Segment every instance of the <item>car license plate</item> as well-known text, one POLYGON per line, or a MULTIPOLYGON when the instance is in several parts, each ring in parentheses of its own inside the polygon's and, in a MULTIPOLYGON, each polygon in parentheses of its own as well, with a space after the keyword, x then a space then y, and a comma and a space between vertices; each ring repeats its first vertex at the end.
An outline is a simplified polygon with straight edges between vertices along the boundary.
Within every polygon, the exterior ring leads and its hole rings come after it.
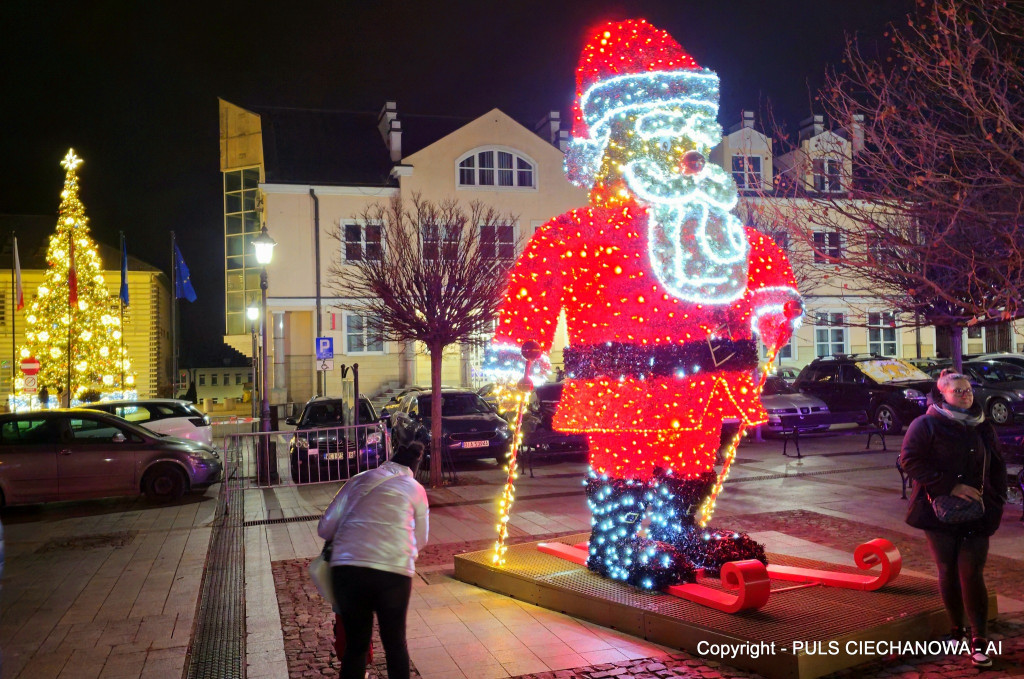
POLYGON ((484 440, 478 441, 466 441, 462 443, 462 448, 479 448, 488 446, 488 441, 484 440))
POLYGON ((328 453, 324 456, 324 460, 333 461, 346 459, 347 454, 343 452, 335 452, 333 453, 328 453))

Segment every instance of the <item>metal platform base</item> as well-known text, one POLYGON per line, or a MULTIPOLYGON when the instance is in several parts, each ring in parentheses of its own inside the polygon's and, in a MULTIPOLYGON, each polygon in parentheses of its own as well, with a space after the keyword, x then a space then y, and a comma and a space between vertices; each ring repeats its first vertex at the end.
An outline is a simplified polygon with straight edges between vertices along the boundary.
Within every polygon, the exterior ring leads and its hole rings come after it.
MULTIPOLYGON (((877 592, 868 592, 774 581, 768 603, 761 609, 729 614, 665 594, 643 592, 596 575, 585 568, 536 550, 536 542, 509 547, 504 568, 492 567, 490 550, 455 556, 456 579, 655 642, 758 673, 770 679, 811 679, 880 658, 867 652, 865 642, 927 640, 949 630, 935 581, 903 575, 877 592), (751 645, 729 657, 708 649, 708 644, 746 644, 751 645)), ((852 572, 859 570, 783 555, 769 554, 769 563, 852 572)), ((569 545, 587 541, 588 533, 558 539, 569 545)), ((701 579, 700 584, 721 588, 716 579, 701 579)), ((996 614, 993 593, 990 614, 996 614)))

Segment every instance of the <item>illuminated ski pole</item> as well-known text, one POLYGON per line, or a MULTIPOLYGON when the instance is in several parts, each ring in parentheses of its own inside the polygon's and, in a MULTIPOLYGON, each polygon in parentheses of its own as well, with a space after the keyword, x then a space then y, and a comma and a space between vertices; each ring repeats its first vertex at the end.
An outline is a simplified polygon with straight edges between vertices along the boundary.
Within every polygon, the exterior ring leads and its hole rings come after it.
POLYGON ((522 354, 526 362, 524 376, 517 386, 518 391, 516 416, 513 429, 513 435, 506 468, 507 478, 499 504, 498 510, 499 514, 497 527, 498 535, 491 562, 499 566, 504 565, 507 548, 505 541, 508 536, 508 525, 515 492, 514 481, 518 478, 517 467, 517 454, 520 443, 523 411, 527 396, 533 389, 530 373, 534 362, 542 355, 541 346, 535 341, 531 340, 523 343, 522 354))

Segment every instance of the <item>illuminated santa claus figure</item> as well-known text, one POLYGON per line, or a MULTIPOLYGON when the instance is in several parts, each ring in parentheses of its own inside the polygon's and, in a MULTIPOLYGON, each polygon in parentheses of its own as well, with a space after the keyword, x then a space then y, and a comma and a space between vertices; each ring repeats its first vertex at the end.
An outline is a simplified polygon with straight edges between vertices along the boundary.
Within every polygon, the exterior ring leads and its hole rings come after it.
POLYGON ((790 264, 772 240, 743 225, 732 212, 739 194, 730 174, 704 160, 722 137, 716 118, 720 84, 715 73, 701 67, 666 33, 639 19, 605 25, 587 43, 578 66, 573 136, 565 165, 570 181, 590 189, 590 205, 562 215, 538 229, 514 266, 491 352, 497 363, 512 366, 526 340, 537 340, 545 352, 550 349, 560 310, 565 312, 570 342, 563 355, 566 380, 553 425, 559 431, 586 433, 592 467, 586 490, 593 515, 588 566, 595 571, 649 590, 692 579, 697 568, 714 575, 726 561, 765 557, 762 547, 743 534, 703 526, 710 516, 718 478, 714 469, 723 420, 730 417, 750 426, 766 420, 757 389, 758 340, 773 348, 787 342, 802 312, 790 264))

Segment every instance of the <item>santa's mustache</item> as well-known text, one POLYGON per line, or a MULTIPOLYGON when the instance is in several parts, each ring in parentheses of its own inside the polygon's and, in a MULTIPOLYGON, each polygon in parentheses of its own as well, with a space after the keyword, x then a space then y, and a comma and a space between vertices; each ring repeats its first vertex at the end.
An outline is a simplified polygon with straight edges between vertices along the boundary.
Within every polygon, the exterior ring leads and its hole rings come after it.
POLYGON ((649 206, 648 240, 651 265, 662 284, 676 296, 696 302, 721 303, 732 301, 741 296, 746 284, 749 245, 743 225, 734 215, 710 201, 691 201, 681 205, 653 204, 649 206))

